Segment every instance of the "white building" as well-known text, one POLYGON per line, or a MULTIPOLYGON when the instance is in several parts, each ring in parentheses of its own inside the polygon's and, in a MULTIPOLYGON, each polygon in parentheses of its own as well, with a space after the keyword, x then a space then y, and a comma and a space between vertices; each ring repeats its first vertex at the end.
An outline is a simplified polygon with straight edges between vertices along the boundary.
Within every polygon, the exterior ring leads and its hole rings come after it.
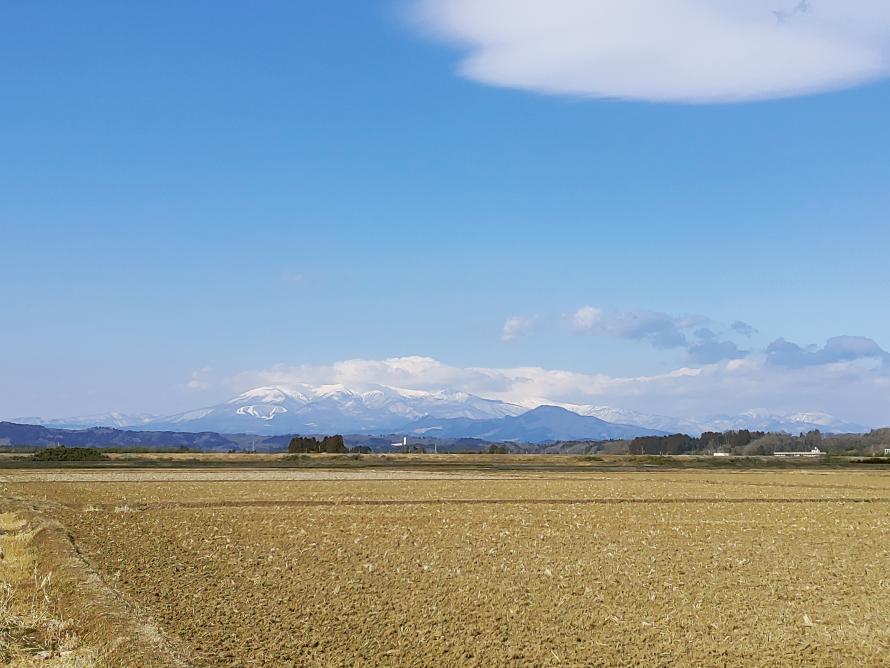
POLYGON ((826 455, 827 453, 821 451, 818 447, 814 447, 811 451, 798 451, 774 452, 774 456, 779 457, 820 457, 826 455))

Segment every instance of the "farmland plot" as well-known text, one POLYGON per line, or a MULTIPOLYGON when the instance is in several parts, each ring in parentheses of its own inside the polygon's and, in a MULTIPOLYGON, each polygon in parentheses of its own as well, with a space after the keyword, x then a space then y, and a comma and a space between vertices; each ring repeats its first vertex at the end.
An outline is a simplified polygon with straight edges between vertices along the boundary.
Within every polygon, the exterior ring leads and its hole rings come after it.
POLYGON ((282 472, 251 473, 251 480, 218 470, 214 479, 191 480, 188 472, 133 474, 124 482, 91 480, 85 472, 76 481, 22 476, 5 483, 5 492, 37 500, 69 529, 80 551, 107 583, 188 648, 188 662, 198 666, 509 665, 885 665, 890 652, 890 478, 883 473, 699 472, 482 476, 361 476, 336 480, 319 470, 313 479, 288 479, 282 472))

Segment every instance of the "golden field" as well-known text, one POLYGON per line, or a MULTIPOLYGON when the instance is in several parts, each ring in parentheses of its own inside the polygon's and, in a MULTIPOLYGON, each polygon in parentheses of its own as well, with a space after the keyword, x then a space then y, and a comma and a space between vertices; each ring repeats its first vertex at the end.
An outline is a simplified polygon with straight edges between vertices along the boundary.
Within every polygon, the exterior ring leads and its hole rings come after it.
MULTIPOLYGON (((332 470, 145 470, 11 471, 0 474, 0 495, 36 517, 48 517, 65 528, 79 557, 140 624, 155 627, 156 665, 235 666, 475 665, 479 666, 886 665, 890 662, 890 473, 839 470, 601 472, 332 470)), ((89 627, 78 631, 89 642, 89 627)))

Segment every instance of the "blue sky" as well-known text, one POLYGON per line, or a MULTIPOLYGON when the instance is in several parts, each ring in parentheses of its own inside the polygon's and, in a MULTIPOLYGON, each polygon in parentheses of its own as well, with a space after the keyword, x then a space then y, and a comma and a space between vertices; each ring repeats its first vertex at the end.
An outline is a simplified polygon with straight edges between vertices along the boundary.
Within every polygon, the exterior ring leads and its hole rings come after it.
MULTIPOLYGON (((888 392, 890 199, 890 83, 857 60, 825 79, 778 63, 719 77, 739 80, 739 99, 711 101, 711 78, 667 82, 645 72, 621 89, 587 73, 620 64, 561 68, 581 73, 552 90, 499 56, 487 65, 485 22, 458 2, 415 4, 262 2, 52 3, 36 1, 3 6, 0 70, 4 97, 0 110, 0 302, 0 417, 69 415, 114 410, 165 413, 213 403, 285 369, 295 382, 339 361, 427 356, 450 368, 558 370, 607 379, 660 378, 680 368, 702 369, 719 384, 623 390, 608 382, 595 392, 584 383, 502 395, 515 400, 542 397, 693 415, 750 408, 825 411, 873 424, 890 421, 888 392), (692 359, 705 329, 746 355, 706 361, 692 359), (878 348, 850 344, 834 356, 805 348, 839 336, 868 337, 878 348), (780 337, 815 357, 769 357, 768 346, 780 337), (685 342, 658 343, 664 327, 677 329, 685 342), (600 314, 586 327, 577 315, 586 306, 600 314), (737 384, 727 373, 742 363, 751 367, 737 384), (746 336, 730 329, 739 320, 758 330, 746 336), (511 317, 518 326, 505 338, 503 328, 511 317)), ((849 28, 849 43, 885 46, 889 40, 849 28)), ((556 2, 570 15, 578 6, 556 2)))

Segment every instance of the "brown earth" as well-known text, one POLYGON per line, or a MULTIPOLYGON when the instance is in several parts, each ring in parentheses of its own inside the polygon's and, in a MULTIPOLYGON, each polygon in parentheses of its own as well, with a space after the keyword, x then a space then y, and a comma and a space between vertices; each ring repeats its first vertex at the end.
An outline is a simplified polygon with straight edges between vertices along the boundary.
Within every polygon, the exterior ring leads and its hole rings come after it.
POLYGON ((196 666, 510 665, 648 665, 886 665, 890 654, 890 474, 837 471, 592 473, 588 474, 359 471, 129 471, 25 472, 0 476, 0 493, 25 499, 66 526, 83 558, 130 607, 182 646, 179 654, 196 666))

